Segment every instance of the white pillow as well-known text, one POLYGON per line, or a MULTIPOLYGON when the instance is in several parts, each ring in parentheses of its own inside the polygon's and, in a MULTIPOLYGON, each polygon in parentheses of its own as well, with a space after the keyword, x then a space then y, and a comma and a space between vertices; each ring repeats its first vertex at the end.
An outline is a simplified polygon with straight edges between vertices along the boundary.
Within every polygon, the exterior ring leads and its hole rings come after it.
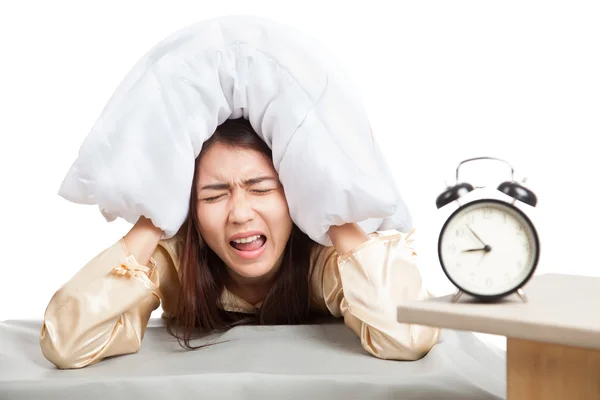
POLYGON ((120 84, 81 146, 79 154, 61 185, 59 195, 72 202, 83 204, 97 204, 108 222, 120 217, 134 224, 142 214, 165 231, 165 238, 172 237, 186 219, 195 159, 203 144, 225 119, 245 117, 272 150, 274 165, 284 186, 292 218, 297 225, 314 240, 325 245, 331 244, 326 232, 330 226, 357 221, 365 231, 396 229, 406 232, 411 226, 411 217, 398 191, 385 161, 371 134, 369 122, 360 98, 342 69, 318 43, 292 28, 261 17, 245 16, 230 16, 199 22, 173 33, 143 56, 120 84))

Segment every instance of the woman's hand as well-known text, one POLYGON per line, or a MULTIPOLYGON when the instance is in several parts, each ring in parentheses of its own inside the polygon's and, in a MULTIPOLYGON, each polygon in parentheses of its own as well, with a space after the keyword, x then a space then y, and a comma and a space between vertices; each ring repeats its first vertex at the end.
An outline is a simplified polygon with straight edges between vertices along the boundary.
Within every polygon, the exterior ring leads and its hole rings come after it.
POLYGON ((164 233, 161 229, 154 226, 151 220, 141 216, 133 227, 123 238, 129 252, 129 253, 133 255, 139 264, 143 265, 147 265, 158 244, 164 233))
POLYGON ((328 233, 333 245, 339 255, 344 255, 368 240, 368 237, 357 223, 348 223, 340 226, 331 226, 328 233))

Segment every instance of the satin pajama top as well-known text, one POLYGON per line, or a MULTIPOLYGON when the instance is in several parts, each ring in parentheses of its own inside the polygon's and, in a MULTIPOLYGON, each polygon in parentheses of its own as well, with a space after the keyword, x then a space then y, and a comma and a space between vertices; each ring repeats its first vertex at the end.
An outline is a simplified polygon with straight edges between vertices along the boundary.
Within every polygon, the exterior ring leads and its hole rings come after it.
MULTIPOLYGON (((184 238, 179 234, 172 238, 160 241, 148 265, 140 265, 129 252, 122 238, 95 256, 53 295, 45 311, 43 324, 40 334, 40 344, 44 356, 60 369, 79 368, 94 364, 109 356, 136 353, 140 348, 151 313, 162 305, 164 318, 173 310, 179 291, 179 270, 184 238)), ((406 234, 394 231, 386 234, 376 233, 369 235, 369 239, 346 254, 338 254, 332 246, 317 245, 311 257, 311 307, 316 311, 321 311, 343 319, 344 323, 355 333, 366 351, 377 358, 399 360, 416 360, 423 357, 439 340, 440 328, 400 323, 396 320, 397 306, 402 303, 424 299, 431 296, 424 287, 416 261, 417 255, 409 239, 413 231, 406 234)), ((253 314, 261 304, 252 305, 225 289, 222 294, 222 306, 225 310, 253 314)))

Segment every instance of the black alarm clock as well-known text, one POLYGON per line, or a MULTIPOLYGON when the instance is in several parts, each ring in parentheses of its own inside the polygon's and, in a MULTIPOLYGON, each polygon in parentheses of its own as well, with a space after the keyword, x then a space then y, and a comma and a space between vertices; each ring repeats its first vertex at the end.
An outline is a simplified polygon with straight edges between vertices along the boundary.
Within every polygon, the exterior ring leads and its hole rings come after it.
POLYGON ((452 202, 459 202, 459 207, 448 217, 441 230, 438 241, 438 256, 443 271, 447 277, 458 290, 452 298, 453 303, 464 293, 483 301, 494 301, 514 293, 521 297, 522 301, 527 301, 523 288, 533 275, 536 269, 540 254, 540 246, 538 234, 531 220, 522 210, 514 205, 517 200, 535 208, 537 201, 536 195, 522 184, 514 181, 514 170, 508 162, 494 157, 477 157, 461 161, 456 170, 456 184, 448 188, 437 197, 436 204, 438 210, 452 202), (493 198, 481 198, 460 205, 459 198, 476 189, 471 184, 459 181, 459 168, 465 163, 482 159, 502 161, 511 168, 511 180, 503 182, 496 189, 510 197, 513 201, 505 201, 493 198))

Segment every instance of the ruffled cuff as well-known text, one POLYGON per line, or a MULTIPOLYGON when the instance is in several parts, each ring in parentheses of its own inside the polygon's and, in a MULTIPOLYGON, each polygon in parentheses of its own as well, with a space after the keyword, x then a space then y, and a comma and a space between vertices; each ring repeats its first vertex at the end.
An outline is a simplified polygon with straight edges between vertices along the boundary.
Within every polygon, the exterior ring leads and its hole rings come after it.
MULTIPOLYGON (((369 247, 375 243, 379 241, 384 241, 398 239, 403 239, 405 243, 410 245, 413 241, 412 237, 414 234, 415 230, 413 227, 407 234, 399 233, 384 234, 380 232, 376 232, 369 235, 368 240, 354 247, 348 251, 344 253, 339 255, 339 261, 342 262, 346 261, 348 258, 354 255, 364 248, 369 247)), ((412 250, 415 256, 416 253, 413 248, 412 250)))
POLYGON ((120 243, 126 255, 118 264, 114 265, 110 271, 110 273, 117 275, 128 276, 138 280, 149 290, 153 292, 159 299, 162 298, 159 289, 159 274, 155 274, 153 277, 156 282, 149 278, 151 274, 157 267, 157 261, 152 257, 150 257, 148 266, 143 265, 138 262, 134 255, 130 253, 124 241, 121 238, 120 243))

